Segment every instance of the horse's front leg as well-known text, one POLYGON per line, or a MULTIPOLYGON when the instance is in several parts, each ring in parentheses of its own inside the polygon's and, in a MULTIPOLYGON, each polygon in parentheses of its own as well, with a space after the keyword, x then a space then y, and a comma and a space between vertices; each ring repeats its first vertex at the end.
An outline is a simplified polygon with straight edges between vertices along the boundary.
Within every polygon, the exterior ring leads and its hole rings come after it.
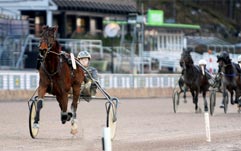
POLYGON ((220 107, 220 108, 224 108, 224 102, 225 98, 228 93, 226 87, 226 85, 223 81, 222 86, 222 97, 223 95, 222 101, 220 107))
POLYGON ((203 94, 204 106, 204 111, 207 112, 208 112, 208 104, 206 98, 206 92, 204 90, 203 94))
POLYGON ((75 135, 78 131, 77 130, 78 127, 77 122, 77 115, 76 113, 78 105, 78 102, 80 94, 80 86, 74 86, 73 89, 73 100, 71 105, 71 109, 73 116, 71 122, 71 134, 75 135))
POLYGON ((197 92, 192 90, 191 93, 193 98, 193 102, 195 105, 195 111, 197 114, 198 110, 198 93, 197 92))
POLYGON ((47 88, 39 86, 38 91, 38 97, 35 103, 37 104, 35 104, 36 106, 36 115, 34 121, 34 125, 35 127, 39 127, 40 115, 40 110, 41 110, 43 106, 44 96, 46 93, 47 88))
POLYGON ((199 92, 197 91, 195 91, 195 98, 194 96, 195 102, 195 111, 196 113, 200 113, 201 111, 201 110, 198 106, 198 96, 199 92))

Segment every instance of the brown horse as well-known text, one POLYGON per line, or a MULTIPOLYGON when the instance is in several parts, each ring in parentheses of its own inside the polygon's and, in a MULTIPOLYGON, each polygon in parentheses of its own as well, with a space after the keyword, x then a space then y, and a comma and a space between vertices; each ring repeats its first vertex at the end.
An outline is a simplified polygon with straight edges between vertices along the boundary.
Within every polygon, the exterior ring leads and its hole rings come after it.
POLYGON ((39 74, 40 78, 38 90, 37 108, 37 112, 35 120, 35 124, 37 127, 40 119, 39 114, 40 116, 40 111, 43 105, 44 96, 47 93, 55 95, 60 107, 61 111, 61 120, 63 124, 71 119, 72 128, 71 133, 73 134, 77 133, 76 117, 76 113, 80 91, 81 84, 84 79, 84 72, 79 66, 74 70, 70 64, 68 60, 70 55, 61 51, 60 45, 56 39, 56 34, 58 27, 54 27, 42 26, 42 33, 40 37, 40 41, 39 48, 40 54, 43 58, 43 62, 42 62, 39 70, 39 74), (73 100, 71 106, 71 112, 67 112, 68 106, 68 95, 71 88, 73 92, 73 100))

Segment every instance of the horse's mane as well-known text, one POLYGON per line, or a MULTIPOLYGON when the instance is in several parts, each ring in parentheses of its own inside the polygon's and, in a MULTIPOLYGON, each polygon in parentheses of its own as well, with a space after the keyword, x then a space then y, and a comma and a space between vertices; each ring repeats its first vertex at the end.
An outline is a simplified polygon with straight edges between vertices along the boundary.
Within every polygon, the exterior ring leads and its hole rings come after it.
POLYGON ((225 66, 224 64, 222 68, 224 68, 222 70, 225 76, 227 76, 231 78, 233 77, 234 79, 234 74, 238 73, 237 68, 236 68, 234 63, 230 61, 232 60, 230 59, 228 60, 226 60, 226 63, 224 60, 225 66))
POLYGON ((232 62, 230 58, 225 59, 223 60, 226 65, 229 64, 233 63, 232 62))
POLYGON ((61 47, 60 43, 56 40, 55 39, 54 44, 52 50, 55 50, 55 52, 60 53, 61 51, 61 47))

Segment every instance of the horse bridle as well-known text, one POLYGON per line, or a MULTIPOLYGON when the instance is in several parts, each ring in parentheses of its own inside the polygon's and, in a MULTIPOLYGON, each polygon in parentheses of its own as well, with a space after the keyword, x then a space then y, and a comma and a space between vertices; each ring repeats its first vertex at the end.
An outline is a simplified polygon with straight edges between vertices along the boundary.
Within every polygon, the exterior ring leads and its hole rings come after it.
POLYGON ((45 60, 47 56, 47 54, 52 53, 58 56, 58 58, 61 54, 62 53, 57 53, 53 51, 50 50, 52 49, 56 38, 56 36, 55 32, 53 38, 52 43, 49 43, 49 39, 45 37, 47 37, 50 36, 49 31, 45 31, 47 32, 44 36, 44 38, 40 40, 39 46, 38 46, 40 51, 42 51, 44 51, 44 54, 43 54, 40 52, 40 57, 42 58, 43 62, 42 61, 41 65, 44 71, 48 76, 51 80, 51 77, 58 73, 60 70, 60 66, 61 60, 59 61, 58 66, 56 71, 52 73, 49 73, 49 70, 48 72, 44 64, 45 60), (42 49, 40 48, 42 43, 42 42, 46 42, 44 43, 47 44, 47 48, 42 49))
POLYGON ((40 53, 40 55, 43 59, 43 61, 46 57, 48 53, 53 53, 57 55, 59 55, 59 54, 53 51, 50 51, 52 48, 54 44, 56 38, 56 34, 55 31, 52 38, 51 36, 52 40, 52 43, 49 42, 49 38, 45 38, 47 37, 49 37, 52 35, 48 32, 50 32, 48 29, 49 29, 49 27, 46 27, 47 29, 44 29, 48 31, 44 31, 47 33, 43 33, 45 34, 41 36, 45 37, 42 39, 41 37, 40 42, 38 46, 39 50, 42 51, 46 50, 44 54, 40 53), (40 48, 42 43, 44 42, 46 45, 47 43, 47 48, 42 49, 40 48))
POLYGON ((182 62, 182 65, 183 69, 186 69, 186 63, 184 59, 182 62))

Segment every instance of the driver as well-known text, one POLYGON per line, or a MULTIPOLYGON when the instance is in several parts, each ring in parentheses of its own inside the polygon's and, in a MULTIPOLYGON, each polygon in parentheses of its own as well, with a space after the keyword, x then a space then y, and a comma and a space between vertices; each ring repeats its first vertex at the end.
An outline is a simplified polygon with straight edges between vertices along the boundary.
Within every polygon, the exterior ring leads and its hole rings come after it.
POLYGON ((88 72, 85 71, 85 77, 83 83, 82 81, 81 90, 81 95, 86 101, 90 101, 91 96, 92 97, 95 97, 96 93, 96 89, 97 87, 94 81, 97 81, 98 77, 98 73, 96 69, 94 67, 90 67, 89 65, 91 58, 91 56, 89 52, 87 51, 80 51, 77 57, 77 58, 81 64, 85 67, 88 72))
POLYGON ((202 72, 204 72, 204 74, 207 78, 210 85, 213 86, 214 84, 214 78, 213 77, 207 69, 206 70, 207 61, 203 59, 199 60, 199 64, 198 62, 200 68, 202 69, 202 72), (203 66, 203 69, 202 68, 203 66))
MULTIPOLYGON (((217 56, 217 61, 219 64, 218 69, 219 67, 218 72, 219 73, 221 73, 221 64, 223 61, 226 65, 227 64, 230 62, 233 64, 236 69, 238 73, 241 73, 241 69, 238 63, 232 62, 231 61, 230 56, 229 58, 229 53, 227 51, 223 51, 220 53, 221 54, 217 56)), ((237 58, 240 59, 241 62, 241 58, 237 58)))

